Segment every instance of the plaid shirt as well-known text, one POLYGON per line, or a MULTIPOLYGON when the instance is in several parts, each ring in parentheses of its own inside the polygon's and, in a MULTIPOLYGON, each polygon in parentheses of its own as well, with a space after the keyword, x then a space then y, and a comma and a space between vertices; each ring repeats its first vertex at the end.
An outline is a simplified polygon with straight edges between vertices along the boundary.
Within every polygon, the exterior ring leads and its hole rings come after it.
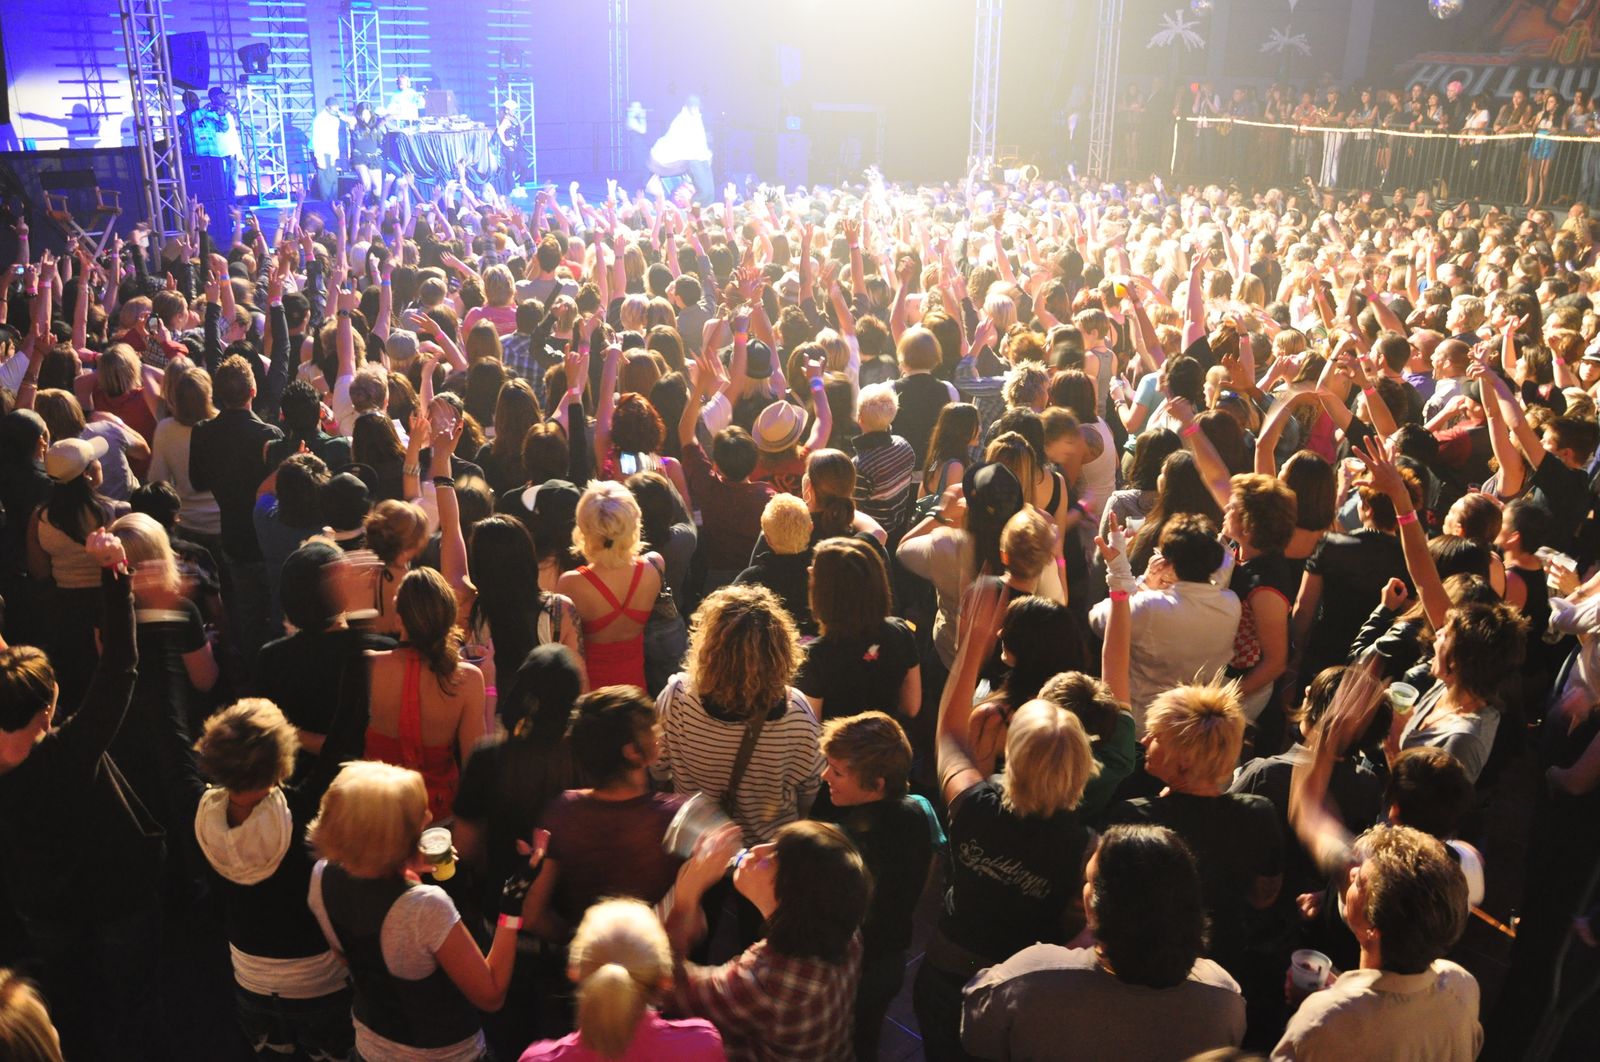
POLYGON ((773 951, 765 940, 757 942, 736 958, 716 968, 684 963, 679 969, 670 1004, 676 1013, 710 1019, 722 1034, 729 1062, 779 1062, 784 1059, 808 1062, 851 1062, 854 999, 859 979, 862 946, 859 932, 852 938, 845 963, 829 963, 813 958, 790 957, 773 951))
POLYGON ((546 387, 544 377, 545 362, 532 347, 533 337, 520 331, 502 337, 502 363, 516 375, 528 381, 532 387, 541 410, 549 410, 546 401, 546 387))

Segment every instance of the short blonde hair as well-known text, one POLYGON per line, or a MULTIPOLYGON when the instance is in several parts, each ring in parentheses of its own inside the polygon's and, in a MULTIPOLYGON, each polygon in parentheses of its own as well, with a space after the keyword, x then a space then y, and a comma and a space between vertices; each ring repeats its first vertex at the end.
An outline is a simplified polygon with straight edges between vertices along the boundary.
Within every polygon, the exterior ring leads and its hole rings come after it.
POLYGON ((515 282, 512 274, 508 267, 502 264, 489 266, 482 275, 484 294, 487 303, 492 306, 504 306, 512 304, 515 296, 515 282))
POLYGON ((624 485, 611 481, 595 481, 583 492, 576 509, 573 537, 574 548, 592 565, 603 568, 627 567, 638 552, 641 514, 637 502, 624 485))
POLYGON ((1006 739, 1002 799, 1005 809, 1018 816, 1047 817, 1078 806, 1087 783, 1099 773, 1088 735, 1074 714, 1048 701, 1036 698, 1024 704, 1012 715, 1006 739))
POLYGON ((173 593, 179 589, 179 575, 169 536, 163 526, 150 516, 142 513, 130 513, 118 518, 109 528, 121 540, 128 563, 139 570, 142 578, 148 573, 159 581, 163 589, 173 593))
POLYGON ((386 412, 389 397, 388 372, 380 365, 368 363, 357 370, 348 388, 349 400, 357 413, 369 411, 386 412))
POLYGON ((416 851, 429 812, 425 780, 415 771, 381 762, 357 760, 344 765, 323 796, 317 816, 308 827, 307 837, 318 856, 337 864, 354 877, 379 878, 397 874, 416 851))
POLYGON ((761 518, 761 530, 770 546, 777 555, 792 555, 802 553, 809 547, 813 526, 810 512, 803 500, 792 494, 776 494, 768 501, 761 518))
POLYGON ((1051 523, 1034 508, 1026 505, 1005 522, 1001 532, 1000 545, 1008 571, 1023 579, 1036 579, 1055 555, 1055 535, 1051 523))
POLYGON ((631 294, 624 298, 620 307, 619 316, 623 330, 643 332, 648 328, 649 298, 642 294, 631 294))
POLYGON ((62 1062, 59 1040, 42 997, 32 984, 10 969, 0 968, 0 1055, 21 1062, 62 1062))
POLYGON ((657 998, 661 984, 670 982, 673 974, 672 950, 665 931, 652 909, 639 900, 618 898, 599 901, 587 910, 569 946, 569 974, 578 984, 577 1021, 581 1045, 606 1058, 620 1057, 630 1045, 645 1010, 657 998))
POLYGON ((106 349, 97 363, 97 378, 100 389, 110 398, 117 398, 139 388, 141 379, 141 364, 138 354, 128 344, 116 343, 106 349))
POLYGON ((985 300, 983 308, 984 314, 992 321, 997 336, 1004 336, 1009 329, 1017 320, 1017 310, 1015 301, 1009 295, 999 291, 991 291, 985 300))
POLYGON ((866 387, 860 390, 857 409, 857 420, 863 432, 885 431, 891 427, 898 412, 898 396, 892 384, 885 382, 866 387))
POLYGON ((1224 685, 1181 685, 1165 691, 1154 699, 1146 713, 1146 728, 1176 754, 1183 780, 1207 784, 1224 783, 1235 767, 1241 752, 1246 721, 1238 700, 1238 683, 1231 682, 1224 685))
POLYGON ((211 716, 205 723, 203 733, 195 745, 198 767, 202 775, 223 788, 236 793, 254 792, 279 785, 293 773, 299 745, 296 731, 273 701, 262 698, 245 698, 211 716))
POLYGON ((850 347, 845 338, 832 328, 824 328, 817 334, 815 341, 826 354, 825 368, 828 373, 841 373, 847 371, 850 359, 850 347))
POLYGON ((902 368, 920 371, 930 371, 941 365, 942 353, 939 341, 933 331, 921 326, 912 326, 903 332, 897 344, 897 361, 902 368))

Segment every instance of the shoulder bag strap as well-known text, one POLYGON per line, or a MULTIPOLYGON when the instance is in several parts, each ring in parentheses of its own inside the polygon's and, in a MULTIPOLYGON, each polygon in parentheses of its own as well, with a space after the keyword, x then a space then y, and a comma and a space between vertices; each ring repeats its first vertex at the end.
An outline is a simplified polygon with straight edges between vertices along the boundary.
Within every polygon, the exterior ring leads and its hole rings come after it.
POLYGON ((732 819, 737 817, 734 813, 736 799, 735 794, 752 758, 755 747, 766 721, 766 713, 762 712, 748 722, 733 764, 728 784, 721 801, 724 810, 732 819))

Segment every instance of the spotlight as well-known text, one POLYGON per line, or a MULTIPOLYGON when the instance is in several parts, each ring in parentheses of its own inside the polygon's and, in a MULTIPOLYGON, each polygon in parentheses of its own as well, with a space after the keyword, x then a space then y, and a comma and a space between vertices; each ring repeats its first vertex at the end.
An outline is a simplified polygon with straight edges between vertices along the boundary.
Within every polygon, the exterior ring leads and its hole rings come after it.
POLYGON ((267 72, 272 53, 269 45, 265 43, 251 43, 238 49, 238 56, 241 63, 242 72, 248 74, 263 74, 267 72))

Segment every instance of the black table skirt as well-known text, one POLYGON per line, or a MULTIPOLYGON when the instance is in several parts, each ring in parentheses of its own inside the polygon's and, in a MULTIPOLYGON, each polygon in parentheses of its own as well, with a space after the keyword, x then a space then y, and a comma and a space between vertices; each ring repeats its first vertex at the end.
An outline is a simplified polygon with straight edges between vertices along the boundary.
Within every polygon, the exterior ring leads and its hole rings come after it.
POLYGON ((403 132, 390 130, 384 136, 383 153, 389 167, 399 173, 413 175, 421 181, 442 182, 455 178, 458 161, 465 160, 468 181, 480 185, 490 180, 500 167, 492 129, 481 127, 464 130, 403 132))

